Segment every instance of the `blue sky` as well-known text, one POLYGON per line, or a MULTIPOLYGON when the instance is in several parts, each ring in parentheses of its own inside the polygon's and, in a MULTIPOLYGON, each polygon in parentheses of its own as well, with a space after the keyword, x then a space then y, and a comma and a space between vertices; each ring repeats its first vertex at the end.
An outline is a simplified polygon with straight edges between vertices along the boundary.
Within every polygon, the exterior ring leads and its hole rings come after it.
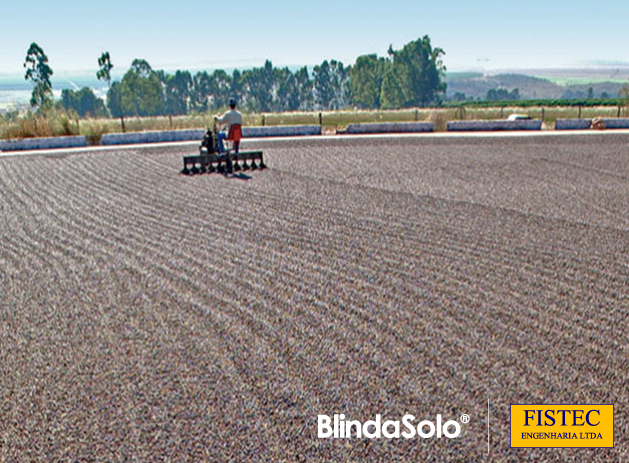
POLYGON ((389 45, 400 48, 406 43, 427 34, 434 44, 446 50, 445 62, 450 70, 479 70, 581 66, 597 61, 629 62, 629 2, 580 0, 477 1, 433 0, 355 0, 236 0, 221 2, 210 0, 156 0, 143 2, 131 0, 81 1, 4 0, 1 10, 0 51, 0 73, 22 74, 26 49, 33 40, 45 50, 56 73, 95 69, 101 52, 110 51, 116 70, 126 70, 134 58, 145 58, 158 69, 203 69, 259 66, 268 58, 276 65, 314 65, 325 59, 338 59, 349 65, 361 54, 372 53, 384 55, 389 45))

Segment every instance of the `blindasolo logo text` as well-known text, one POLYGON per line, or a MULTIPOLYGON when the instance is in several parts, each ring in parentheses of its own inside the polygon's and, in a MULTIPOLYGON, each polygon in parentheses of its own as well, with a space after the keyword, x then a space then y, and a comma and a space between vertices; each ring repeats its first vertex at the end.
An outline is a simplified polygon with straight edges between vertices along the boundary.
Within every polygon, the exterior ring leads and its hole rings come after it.
MULTIPOLYGON (((383 422, 382 416, 378 413, 374 420, 368 420, 364 422, 357 420, 346 420, 345 414, 336 414, 332 417, 325 415, 318 415, 318 438, 323 439, 327 438, 344 439, 359 438, 378 439, 382 438, 391 439, 412 439, 418 436, 425 439, 445 437, 451 439, 459 437, 461 430, 460 424, 455 420, 444 421, 441 414, 436 415, 436 422, 426 420, 415 423, 416 417, 410 414, 404 415, 401 422, 396 420, 387 420, 383 422)), ((471 420, 468 414, 461 415, 460 421, 465 424, 471 420)))
POLYGON ((613 447, 613 405, 511 405, 511 447, 613 447))

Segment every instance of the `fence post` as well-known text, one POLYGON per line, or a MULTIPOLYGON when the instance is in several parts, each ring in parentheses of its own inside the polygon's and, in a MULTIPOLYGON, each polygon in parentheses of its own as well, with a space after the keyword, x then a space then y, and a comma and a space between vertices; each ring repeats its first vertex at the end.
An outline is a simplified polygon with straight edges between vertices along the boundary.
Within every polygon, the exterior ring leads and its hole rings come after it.
POLYGON ((319 112, 319 124, 322 128, 323 124, 322 112, 319 112))
POLYGON ((500 113, 502 119, 504 116, 504 106, 501 106, 501 111, 500 113))
POLYGON ((125 133, 125 129, 124 116, 121 116, 121 124, 122 132, 125 133))
POLYGON ((578 107, 578 119, 581 119, 582 111, 582 107, 580 104, 578 107))
POLYGON ((415 109, 415 121, 417 122, 419 119, 418 109, 415 109))
POLYGON ((620 118, 621 114, 621 107, 619 104, 618 107, 617 118, 620 118))
POLYGON ((265 126, 265 116, 263 113, 262 118, 262 126, 265 126))
POLYGON ((542 118, 541 116, 542 122, 545 120, 545 109, 546 108, 542 107, 542 118))

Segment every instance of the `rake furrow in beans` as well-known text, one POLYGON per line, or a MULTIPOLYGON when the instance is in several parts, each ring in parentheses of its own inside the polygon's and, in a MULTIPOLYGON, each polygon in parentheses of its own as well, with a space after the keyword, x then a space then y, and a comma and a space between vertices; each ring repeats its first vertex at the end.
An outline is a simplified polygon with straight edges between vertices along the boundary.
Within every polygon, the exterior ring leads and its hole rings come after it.
MULTIPOLYGON (((432 461, 487 461, 487 400, 491 402, 491 461, 580 461, 579 450, 533 450, 523 453, 509 447, 510 403, 614 403, 616 437, 628 430, 629 340, 629 135, 597 134, 584 136, 508 137, 382 137, 259 141, 269 169, 236 175, 179 176, 180 162, 191 145, 139 147, 0 158, 0 461, 432 461), (456 440, 317 439, 317 415, 337 413, 362 422, 376 416, 396 420, 408 413, 432 420, 438 413, 455 420, 465 413, 472 418, 456 440)), ((619 437, 614 448, 587 454, 588 461, 622 461, 628 457, 629 445, 619 437)))

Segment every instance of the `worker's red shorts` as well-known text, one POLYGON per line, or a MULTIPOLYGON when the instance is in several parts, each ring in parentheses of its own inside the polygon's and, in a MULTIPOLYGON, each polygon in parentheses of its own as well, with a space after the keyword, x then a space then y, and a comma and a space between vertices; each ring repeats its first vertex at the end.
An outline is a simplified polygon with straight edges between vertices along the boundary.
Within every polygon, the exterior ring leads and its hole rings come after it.
POLYGON ((227 139, 231 141, 240 142, 240 141, 242 137, 242 129, 241 125, 237 124, 235 124, 230 126, 229 132, 227 138, 227 139))

